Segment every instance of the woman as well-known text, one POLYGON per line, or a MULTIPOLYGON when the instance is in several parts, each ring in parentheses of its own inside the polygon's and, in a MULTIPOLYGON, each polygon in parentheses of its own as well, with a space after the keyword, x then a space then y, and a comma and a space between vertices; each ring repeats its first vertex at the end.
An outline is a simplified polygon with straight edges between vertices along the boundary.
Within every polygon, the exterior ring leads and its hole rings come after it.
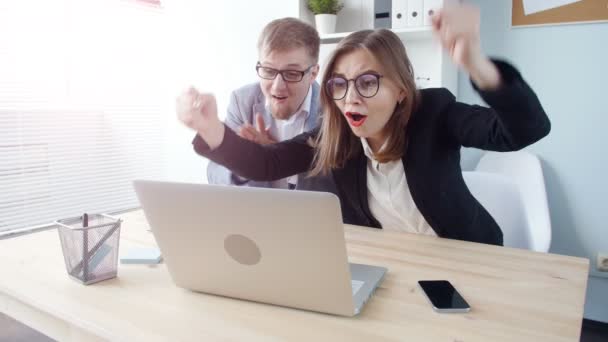
POLYGON ((514 67, 504 62, 492 61, 482 54, 479 39, 479 11, 467 4, 442 9, 433 18, 434 31, 454 62, 469 75, 475 88, 491 108, 460 103, 445 89, 416 90, 412 68, 400 39, 389 30, 362 31, 351 34, 342 41, 328 60, 322 83, 326 90, 322 93, 323 120, 319 129, 278 144, 262 146, 243 140, 218 120, 213 94, 199 94, 192 89, 178 99, 178 115, 181 121, 198 132, 193 143, 197 152, 249 179, 270 180, 282 178, 312 169, 311 174, 331 173, 337 187, 345 223, 405 231, 463 240, 502 245, 502 232, 489 214, 470 193, 464 182, 460 166, 460 148, 464 146, 499 151, 519 150, 549 134, 550 123, 536 96, 514 67))

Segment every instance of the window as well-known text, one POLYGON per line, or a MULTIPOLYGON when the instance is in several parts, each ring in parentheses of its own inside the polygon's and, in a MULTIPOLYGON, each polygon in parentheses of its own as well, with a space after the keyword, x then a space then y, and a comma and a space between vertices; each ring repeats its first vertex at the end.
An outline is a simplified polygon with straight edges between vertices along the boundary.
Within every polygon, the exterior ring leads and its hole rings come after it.
POLYGON ((82 214, 123 210, 139 206, 130 182, 138 178, 164 178, 165 168, 165 122, 174 116, 173 110, 174 92, 166 90, 170 60, 165 57, 167 39, 166 18, 161 7, 120 0, 63 0, 45 1, 22 0, 0 2, 0 73, 0 232, 48 224, 58 219, 82 214))

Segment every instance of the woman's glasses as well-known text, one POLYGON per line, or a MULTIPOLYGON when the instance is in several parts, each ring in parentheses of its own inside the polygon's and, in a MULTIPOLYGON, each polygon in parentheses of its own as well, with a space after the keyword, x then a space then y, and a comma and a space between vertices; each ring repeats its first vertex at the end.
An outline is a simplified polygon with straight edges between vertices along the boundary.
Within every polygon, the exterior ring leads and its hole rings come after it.
POLYGON ((381 75, 370 73, 366 73, 360 75, 354 79, 349 79, 339 76, 334 76, 327 81, 325 85, 325 90, 328 96, 335 100, 340 100, 344 98, 348 91, 350 81, 353 81, 356 89, 359 95, 365 98, 370 98, 376 95, 379 89, 381 75))

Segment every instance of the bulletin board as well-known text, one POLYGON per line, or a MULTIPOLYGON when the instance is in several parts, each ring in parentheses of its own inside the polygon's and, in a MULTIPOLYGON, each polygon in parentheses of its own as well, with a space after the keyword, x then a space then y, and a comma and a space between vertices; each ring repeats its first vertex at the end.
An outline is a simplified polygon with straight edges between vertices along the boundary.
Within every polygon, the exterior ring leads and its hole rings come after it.
POLYGON ((608 0, 512 0, 512 27, 522 26, 543 25, 568 24, 586 22, 608 22, 608 0))

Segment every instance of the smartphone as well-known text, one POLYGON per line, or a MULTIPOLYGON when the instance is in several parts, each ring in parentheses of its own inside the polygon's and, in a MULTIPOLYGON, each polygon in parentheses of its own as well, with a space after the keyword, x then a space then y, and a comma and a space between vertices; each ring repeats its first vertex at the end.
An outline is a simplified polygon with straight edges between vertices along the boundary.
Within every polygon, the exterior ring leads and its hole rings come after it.
POLYGON ((418 283, 436 312, 445 313, 464 313, 470 311, 470 307, 466 301, 452 285, 448 280, 426 280, 424 281, 418 281, 418 283))

